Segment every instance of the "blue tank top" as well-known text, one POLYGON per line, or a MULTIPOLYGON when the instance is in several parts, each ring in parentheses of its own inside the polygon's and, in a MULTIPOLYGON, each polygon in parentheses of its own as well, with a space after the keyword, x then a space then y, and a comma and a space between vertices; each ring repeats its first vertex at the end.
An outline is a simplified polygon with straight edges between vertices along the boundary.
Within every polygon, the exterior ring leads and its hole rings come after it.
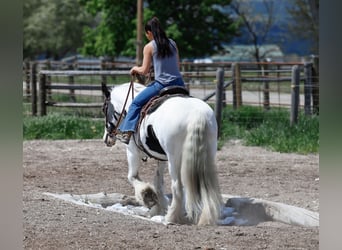
POLYGON ((170 83, 172 81, 176 79, 181 77, 181 72, 180 74, 177 56, 176 44, 172 39, 168 39, 170 40, 171 48, 173 52, 173 55, 169 57, 161 58, 157 56, 157 46, 155 41, 154 40, 152 41, 153 49, 153 63, 155 78, 155 80, 161 83, 166 85, 170 83))

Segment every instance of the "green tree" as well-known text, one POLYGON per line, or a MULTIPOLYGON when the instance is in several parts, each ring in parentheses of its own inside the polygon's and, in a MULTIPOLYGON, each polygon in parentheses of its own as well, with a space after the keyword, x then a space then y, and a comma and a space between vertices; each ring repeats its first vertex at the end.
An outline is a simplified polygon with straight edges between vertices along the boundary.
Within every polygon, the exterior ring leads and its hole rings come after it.
POLYGON ((51 57, 57 59, 71 52, 75 53, 79 47, 83 44, 82 37, 82 32, 83 28, 90 25, 93 19, 82 7, 77 0, 66 0, 62 1, 56 0, 25 0, 23 7, 23 52, 24 58, 34 58, 36 55, 45 53, 47 57, 51 57))
POLYGON ((222 11, 223 8, 230 4, 231 1, 223 0, 206 0, 202 1, 194 0, 171 0, 166 3, 164 1, 154 0, 148 0, 149 7, 152 11, 152 13, 156 15, 164 26, 168 35, 176 40, 182 57, 197 57, 207 55, 211 55, 221 49, 221 43, 229 43, 236 34, 238 26, 229 16, 222 11))
MULTIPOLYGON (((136 2, 132 3, 132 0, 80 0, 81 4, 84 5, 88 12, 99 20, 99 24, 94 27, 86 27, 84 31, 84 44, 80 51, 84 54, 96 56, 108 56, 113 57, 119 55, 126 55, 125 51, 127 48, 127 43, 132 37, 136 28, 135 20, 136 18, 136 2)), ((136 45, 132 44, 130 45, 134 47, 136 45)))
POLYGON ((260 51, 260 46, 264 44, 267 40, 269 32, 273 25, 275 21, 275 13, 274 6, 275 2, 272 0, 261 0, 264 11, 263 13, 257 12, 253 6, 253 2, 249 0, 233 0, 231 6, 232 10, 234 11, 237 16, 238 20, 242 25, 248 35, 247 41, 254 45, 254 56, 257 62, 261 62, 269 51, 266 50, 263 54, 260 51))
MULTIPOLYGON (((159 18, 168 35, 172 38, 176 40, 180 51, 181 57, 195 57, 212 54, 220 49, 222 43, 228 43, 236 33, 237 28, 237 24, 232 21, 228 15, 221 11, 223 7, 229 4, 230 0, 207 0, 203 1, 193 0, 172 0, 168 1, 152 0, 146 0, 144 7, 144 20, 145 22, 154 15, 159 18)), ((135 55, 136 25, 136 14, 137 8, 136 3, 129 0, 82 0, 81 2, 85 5, 87 10, 93 15, 101 18, 100 24, 96 27, 92 28, 88 28, 85 32, 85 43, 82 49, 83 53, 99 56, 135 55)))

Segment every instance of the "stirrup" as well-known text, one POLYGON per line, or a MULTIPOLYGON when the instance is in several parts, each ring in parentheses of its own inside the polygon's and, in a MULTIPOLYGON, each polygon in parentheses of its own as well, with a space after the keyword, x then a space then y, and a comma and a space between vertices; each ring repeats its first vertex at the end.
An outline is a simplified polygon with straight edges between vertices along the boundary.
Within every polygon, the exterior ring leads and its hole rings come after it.
POLYGON ((128 145, 131 137, 132 133, 128 132, 123 132, 125 133, 120 133, 116 135, 116 138, 123 143, 128 145))

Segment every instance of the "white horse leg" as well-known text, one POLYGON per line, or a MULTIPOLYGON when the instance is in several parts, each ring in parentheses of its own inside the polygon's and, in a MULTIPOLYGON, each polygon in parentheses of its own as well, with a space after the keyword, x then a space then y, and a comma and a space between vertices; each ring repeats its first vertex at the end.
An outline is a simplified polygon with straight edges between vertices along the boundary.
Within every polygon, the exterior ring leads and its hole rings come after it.
POLYGON ((135 190, 135 196, 138 202, 143 205, 149 208, 153 207, 158 201, 158 198, 156 192, 154 188, 151 184, 141 181, 138 174, 138 169, 140 165, 141 156, 139 152, 135 147, 131 146, 127 148, 127 152, 128 166, 129 167, 128 174, 128 179, 131 184, 132 184, 135 190))
POLYGON ((184 214, 185 210, 184 208, 183 197, 183 188, 180 175, 180 171, 179 166, 181 164, 175 164, 170 161, 169 164, 169 170, 171 177, 172 200, 171 204, 168 209, 168 211, 165 217, 166 222, 182 224, 186 222, 184 214))
POLYGON ((154 188, 155 186, 158 202, 155 206, 151 208, 151 216, 158 215, 165 215, 167 211, 168 203, 168 199, 165 197, 164 192, 164 171, 166 166, 166 162, 162 161, 158 161, 158 168, 156 169, 156 173, 154 179, 154 188))

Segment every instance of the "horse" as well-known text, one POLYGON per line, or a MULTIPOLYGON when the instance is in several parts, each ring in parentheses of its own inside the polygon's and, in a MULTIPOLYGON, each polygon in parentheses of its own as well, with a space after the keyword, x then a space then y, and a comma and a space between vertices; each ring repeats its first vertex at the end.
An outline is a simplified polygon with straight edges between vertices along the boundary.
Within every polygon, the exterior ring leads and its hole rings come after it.
MULTIPOLYGON (((134 188, 136 201, 149 208, 152 215, 163 215, 166 224, 183 224, 214 225, 218 222, 222 205, 222 199, 218 182, 215 159, 217 150, 217 124, 215 115, 211 107, 202 100, 189 96, 174 95, 162 102, 156 110, 145 115, 126 148, 128 167, 128 180, 134 188), (157 158, 157 168, 154 178, 153 185, 142 181, 139 177, 138 171, 141 160, 145 157, 157 158), (167 165, 170 176, 172 196, 171 203, 164 193, 164 170, 167 165)), ((105 101, 103 105, 103 110, 106 122, 103 140, 107 146, 112 146, 116 143, 115 133, 133 98, 145 88, 143 84, 133 82, 121 84, 110 88, 102 83, 102 91, 105 97, 105 101)))

